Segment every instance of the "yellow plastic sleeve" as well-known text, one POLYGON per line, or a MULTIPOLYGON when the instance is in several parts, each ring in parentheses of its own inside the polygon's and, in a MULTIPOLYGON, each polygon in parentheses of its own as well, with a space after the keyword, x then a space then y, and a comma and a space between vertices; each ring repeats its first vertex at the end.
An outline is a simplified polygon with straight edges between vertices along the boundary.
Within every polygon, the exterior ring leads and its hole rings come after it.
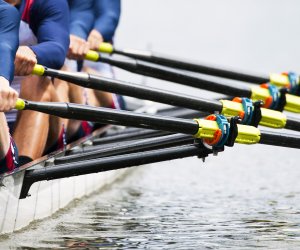
POLYGON ((25 101, 23 100, 18 98, 15 105, 15 109, 19 110, 23 110, 25 107, 25 101))
POLYGON ((227 100, 220 100, 223 106, 222 111, 221 113, 226 116, 230 117, 235 116, 239 116, 240 114, 240 112, 244 111, 243 108, 242 104, 240 103, 227 100))
MULTIPOLYGON (((262 116, 261 120, 259 124, 265 126, 275 128, 284 128, 286 124, 286 119, 287 121, 286 115, 281 112, 273 110, 262 108, 261 107, 261 112, 262 116)), ((237 116, 238 116, 241 111, 243 111, 242 103, 238 103, 226 100, 222 100, 220 101, 223 105, 222 114, 228 117, 237 116)))
POLYGON ((210 139, 214 138, 215 133, 219 128, 219 127, 216 121, 207 120, 201 119, 194 119, 198 124, 199 125, 199 129, 197 133, 193 136, 196 138, 206 139, 210 139))
POLYGON ((99 47, 99 51, 103 53, 111 53, 109 54, 113 53, 113 48, 112 44, 108 43, 101 43, 99 47))
POLYGON ((284 128, 286 124, 287 118, 285 114, 281 112, 273 110, 262 108, 261 107, 261 112, 262 118, 259 124, 261 125, 270 127, 275 128, 284 128))
POLYGON ((286 110, 291 112, 300 113, 300 97, 295 95, 287 94, 286 95, 286 104, 284 108, 286 110))
POLYGON ((238 124, 238 135, 235 141, 236 143, 245 144, 254 144, 259 143, 261 135, 260 130, 257 128, 252 126, 242 125, 238 124))
MULTIPOLYGON (((260 140, 260 130, 254 127, 245 125, 237 125, 238 127, 238 135, 235 141, 236 143, 245 144, 254 144, 259 142, 260 140)), ((197 133, 193 136, 196 138, 206 139, 210 139, 214 138, 215 132, 219 129, 218 125, 216 121, 213 121, 201 119, 194 119, 198 124, 199 125, 199 129, 197 133)))
POLYGON ((284 87, 289 87, 289 80, 288 76, 276 73, 272 73, 271 75, 270 73, 270 83, 276 86, 281 88, 284 87))
POLYGON ((86 54, 85 59, 87 60, 96 62, 98 61, 100 57, 99 53, 91 50, 86 54))
POLYGON ((251 90, 252 91, 251 98, 253 101, 257 101, 260 100, 265 101, 270 95, 270 94, 269 90, 264 88, 258 87, 252 87, 251 90))
POLYGON ((40 76, 43 76, 45 71, 45 70, 44 66, 38 64, 37 63, 34 67, 32 74, 40 76))

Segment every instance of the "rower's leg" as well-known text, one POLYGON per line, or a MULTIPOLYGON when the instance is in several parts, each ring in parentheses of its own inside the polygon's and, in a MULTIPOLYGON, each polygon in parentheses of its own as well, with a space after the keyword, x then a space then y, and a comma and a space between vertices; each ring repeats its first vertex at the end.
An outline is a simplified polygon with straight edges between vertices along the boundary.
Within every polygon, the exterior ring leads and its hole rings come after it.
MULTIPOLYGON (((84 96, 84 88, 83 88, 80 86, 70 83, 69 84, 69 100, 71 103, 82 104, 86 104, 84 96)), ((68 138, 72 138, 77 132, 80 128, 81 124, 81 121, 75 120, 69 120, 69 121, 67 129, 67 136, 68 138)))
MULTIPOLYGON (((49 151, 54 151, 62 147, 63 145, 64 127, 65 129, 67 125, 69 120, 55 116, 50 116, 49 119, 49 130, 48 137, 46 145, 46 151, 45 149, 46 154, 49 151)), ((69 91, 67 82, 61 81, 55 81, 58 79, 55 79, 53 83, 53 88, 52 86, 49 90, 50 98, 52 102, 69 102, 68 95, 68 91, 69 91)))
MULTIPOLYGON (((89 105, 105 107, 109 107, 110 108, 114 106, 114 103, 112 93, 96 90, 87 89, 87 93, 89 105)), ((89 67, 85 67, 84 70, 86 72, 92 74, 97 75, 101 74, 99 72, 89 67)))
POLYGON ((3 112, 0 112, 0 143, 1 141, 0 150, 0 159, 3 159, 6 155, 10 145, 10 138, 9 131, 6 120, 5 115, 3 112))
POLYGON ((11 138, 5 115, 1 111, 0 116, 0 143, 1 141, 0 148, 0 174, 4 173, 8 171, 12 171, 13 170, 19 166, 18 159, 18 152, 15 144, 11 138))
MULTIPOLYGON (((27 157, 27 160, 32 159, 36 159, 42 156, 43 152, 44 152, 47 140, 49 128, 49 115, 38 112, 32 111, 19 111, 18 115, 13 136, 19 150, 19 155, 22 156, 27 157)), ((21 85, 20 97, 26 99, 34 101, 51 101, 51 88, 53 88, 51 81, 47 78, 35 76, 30 76, 25 78, 21 85)))

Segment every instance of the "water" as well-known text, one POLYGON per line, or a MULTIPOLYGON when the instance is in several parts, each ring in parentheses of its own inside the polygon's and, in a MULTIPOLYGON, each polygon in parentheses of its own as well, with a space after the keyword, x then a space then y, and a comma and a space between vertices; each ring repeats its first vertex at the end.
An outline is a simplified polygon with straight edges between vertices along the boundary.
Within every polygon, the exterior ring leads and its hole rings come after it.
MULTIPOLYGON (((253 146, 236 145, 215 157, 209 157, 205 163, 196 158, 185 159, 138 168, 126 178, 100 193, 81 201, 71 208, 46 221, 35 224, 25 231, 11 235, 1 239, 1 248, 64 248, 71 247, 97 249, 225 249, 229 248, 238 249, 300 249, 300 189, 299 150, 259 145, 253 146)), ((116 45, 143 49, 150 47, 157 51, 192 59, 260 73, 280 71, 290 69, 300 72, 299 59, 300 32, 298 32, 300 20, 298 13, 300 5, 299 1, 232 1, 206 1, 192 0, 188 1, 168 0, 162 1, 156 0, 146 1, 128 0, 123 2, 123 14, 116 45)), ((117 71, 118 78, 138 82, 144 81, 150 86, 155 86, 181 92, 208 97, 208 92, 196 91, 190 88, 180 87, 151 79, 146 79, 121 71, 117 71)))

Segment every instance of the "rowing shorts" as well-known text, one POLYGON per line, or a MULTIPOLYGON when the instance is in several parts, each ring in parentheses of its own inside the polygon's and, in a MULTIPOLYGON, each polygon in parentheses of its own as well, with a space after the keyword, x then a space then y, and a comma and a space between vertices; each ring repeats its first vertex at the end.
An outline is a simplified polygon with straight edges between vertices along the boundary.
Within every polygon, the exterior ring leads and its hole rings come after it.
POLYGON ((79 139, 89 135, 94 131, 93 126, 94 128, 94 124, 90 122, 86 121, 81 121, 81 124, 77 132, 70 138, 68 138, 67 143, 71 143, 79 139))
POLYGON ((4 174, 2 173, 13 171, 14 169, 19 167, 18 158, 18 151, 15 143, 11 137, 11 139, 10 146, 6 155, 4 158, 0 160, 0 174, 4 174))

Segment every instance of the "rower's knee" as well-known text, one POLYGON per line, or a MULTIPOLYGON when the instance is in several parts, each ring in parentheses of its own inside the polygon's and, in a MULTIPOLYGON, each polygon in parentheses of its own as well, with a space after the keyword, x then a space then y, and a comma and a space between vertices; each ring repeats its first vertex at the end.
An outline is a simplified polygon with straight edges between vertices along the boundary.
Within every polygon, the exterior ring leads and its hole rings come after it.
POLYGON ((49 78, 36 76, 30 76, 28 77, 27 77, 22 81, 21 86, 20 97, 26 99, 34 101, 40 101, 47 102, 51 101, 51 88, 53 88, 51 80, 49 78))

